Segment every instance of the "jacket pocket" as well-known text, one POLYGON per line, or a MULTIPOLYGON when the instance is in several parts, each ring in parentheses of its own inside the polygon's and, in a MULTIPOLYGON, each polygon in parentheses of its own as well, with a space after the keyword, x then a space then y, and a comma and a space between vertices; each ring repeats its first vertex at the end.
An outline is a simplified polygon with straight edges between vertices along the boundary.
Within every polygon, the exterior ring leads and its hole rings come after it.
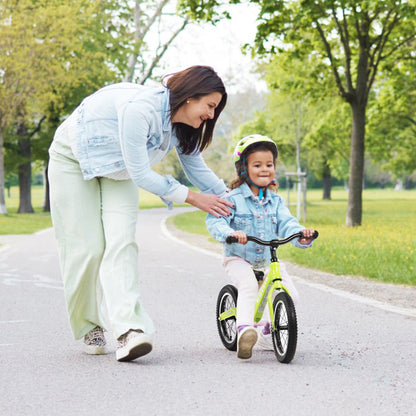
POLYGON ((248 215, 246 216, 236 215, 234 218, 234 223, 238 230, 242 230, 246 232, 251 230, 253 222, 253 221, 252 217, 248 215))

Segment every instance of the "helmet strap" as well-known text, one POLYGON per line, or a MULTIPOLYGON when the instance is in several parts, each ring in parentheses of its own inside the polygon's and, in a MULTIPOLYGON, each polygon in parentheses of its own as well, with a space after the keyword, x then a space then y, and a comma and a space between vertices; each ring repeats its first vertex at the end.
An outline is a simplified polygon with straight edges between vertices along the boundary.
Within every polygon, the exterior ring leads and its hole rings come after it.
POLYGON ((264 197, 267 187, 261 187, 256 184, 251 180, 249 176, 247 176, 247 182, 252 185, 259 189, 259 194, 258 196, 260 200, 264 197))
POLYGON ((240 176, 246 175, 246 181, 250 184, 258 188, 259 190, 259 194, 258 196, 260 200, 263 199, 265 192, 267 187, 261 187, 255 184, 250 178, 247 171, 248 171, 246 163, 246 160, 245 155, 243 155, 242 160, 243 165, 244 169, 240 174, 240 176))

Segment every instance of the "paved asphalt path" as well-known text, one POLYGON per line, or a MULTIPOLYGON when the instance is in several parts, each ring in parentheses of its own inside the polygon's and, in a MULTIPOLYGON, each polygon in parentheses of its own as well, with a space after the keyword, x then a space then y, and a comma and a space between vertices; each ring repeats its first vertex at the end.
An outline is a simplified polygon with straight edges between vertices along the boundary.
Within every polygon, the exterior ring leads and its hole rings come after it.
POLYGON ((109 332, 110 354, 103 356, 87 356, 82 351, 82 342, 73 340, 67 319, 53 233, 51 229, 29 236, 2 236, 0 240, 0 270, 0 416, 38 415, 90 415, 237 416, 256 415, 319 416, 346 415, 381 416, 416 415, 416 321, 414 317, 389 312, 323 291, 298 281, 301 302, 298 306, 299 334, 298 348, 294 361, 288 365, 280 364, 271 352, 256 349, 251 360, 243 361, 223 347, 217 334, 215 319, 215 307, 218 291, 226 282, 219 259, 180 243, 163 232, 161 225, 165 217, 182 210, 155 209, 140 211, 138 233, 143 301, 157 326, 153 353, 130 363, 118 363, 115 359, 115 342, 109 332))

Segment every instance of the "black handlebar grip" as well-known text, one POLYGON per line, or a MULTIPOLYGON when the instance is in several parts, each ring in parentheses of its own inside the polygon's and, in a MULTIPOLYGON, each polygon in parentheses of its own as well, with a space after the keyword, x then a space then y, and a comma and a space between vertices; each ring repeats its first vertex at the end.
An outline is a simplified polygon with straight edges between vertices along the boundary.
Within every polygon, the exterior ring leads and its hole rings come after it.
POLYGON ((227 244, 237 243, 238 242, 238 238, 234 236, 227 236, 225 241, 226 241, 227 244))
MULTIPOLYGON (((314 239, 318 238, 319 234, 318 231, 314 230, 314 232, 312 236, 312 239, 314 239)), ((301 238, 306 238, 303 234, 301 231, 301 238)))

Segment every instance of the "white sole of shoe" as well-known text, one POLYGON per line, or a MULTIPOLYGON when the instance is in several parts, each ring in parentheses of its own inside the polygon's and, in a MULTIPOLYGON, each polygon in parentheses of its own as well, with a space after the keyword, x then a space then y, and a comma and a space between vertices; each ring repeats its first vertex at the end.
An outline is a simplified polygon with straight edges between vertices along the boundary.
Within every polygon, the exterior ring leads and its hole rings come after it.
POLYGON ((257 341, 258 336, 257 332, 254 328, 250 328, 245 331, 244 330, 238 340, 238 349, 237 354, 238 358, 243 359, 247 359, 251 358, 252 354, 252 350, 257 341))
POLYGON ((130 361, 145 355, 151 352, 153 347, 152 344, 152 338, 150 335, 141 333, 137 336, 133 338, 128 342, 126 346, 117 349, 116 354, 116 359, 121 362, 130 361))
POLYGON ((272 351, 274 350, 273 345, 271 340, 270 339, 270 343, 263 339, 261 338, 263 337, 259 336, 256 345, 256 347, 258 347, 266 351, 272 351))
POLYGON ((103 355, 107 354, 107 350, 106 346, 98 346, 88 345, 84 344, 84 352, 89 355, 103 355))

